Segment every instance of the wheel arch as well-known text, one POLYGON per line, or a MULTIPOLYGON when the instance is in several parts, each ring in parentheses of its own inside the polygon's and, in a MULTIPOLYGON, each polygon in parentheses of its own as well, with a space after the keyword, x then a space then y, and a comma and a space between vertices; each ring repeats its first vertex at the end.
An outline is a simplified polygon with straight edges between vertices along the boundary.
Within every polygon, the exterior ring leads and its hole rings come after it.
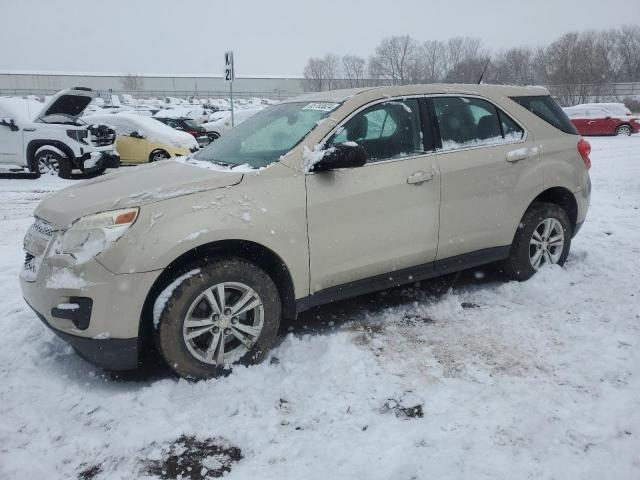
POLYGON ((281 296, 283 317, 287 319, 295 319, 297 314, 293 279, 287 266, 280 256, 268 248, 256 242, 236 239, 237 240, 221 240, 198 246, 184 253, 171 262, 154 283, 148 293, 143 306, 139 326, 139 337, 144 344, 151 343, 152 312, 156 297, 176 276, 185 272, 194 267, 194 264, 209 260, 221 255, 237 257, 250 261, 261 268, 272 278, 281 296))
POLYGON ((75 155, 72 149, 67 145, 61 141, 47 140, 31 140, 27 146, 26 153, 27 164, 31 170, 35 168, 34 162, 37 151, 44 147, 53 147, 54 150, 58 150, 65 154, 68 159, 73 162, 75 155))
POLYGON ((574 194, 568 188, 557 186, 548 188, 535 197, 530 203, 525 211, 525 213, 531 208, 534 203, 539 202, 545 202, 554 204, 565 210, 570 219, 572 230, 572 237, 576 230, 578 214, 578 204, 574 194))
POLYGON ((154 160, 152 160, 155 153, 161 152, 167 155, 168 158, 171 158, 172 156, 166 149, 162 148, 154 148, 149 154, 148 159, 148 163, 150 163, 154 160))

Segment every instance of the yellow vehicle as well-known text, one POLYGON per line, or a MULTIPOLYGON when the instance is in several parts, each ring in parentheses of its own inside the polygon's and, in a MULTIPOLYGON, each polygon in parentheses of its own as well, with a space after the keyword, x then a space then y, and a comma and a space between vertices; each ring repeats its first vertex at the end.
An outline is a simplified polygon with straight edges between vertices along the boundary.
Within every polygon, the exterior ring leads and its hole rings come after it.
POLYGON ((89 124, 97 123, 109 125, 116 131, 117 135, 115 146, 123 164, 138 164, 162 160, 172 157, 188 155, 198 150, 198 144, 194 137, 187 133, 176 130, 152 118, 129 113, 90 115, 82 119, 89 124))

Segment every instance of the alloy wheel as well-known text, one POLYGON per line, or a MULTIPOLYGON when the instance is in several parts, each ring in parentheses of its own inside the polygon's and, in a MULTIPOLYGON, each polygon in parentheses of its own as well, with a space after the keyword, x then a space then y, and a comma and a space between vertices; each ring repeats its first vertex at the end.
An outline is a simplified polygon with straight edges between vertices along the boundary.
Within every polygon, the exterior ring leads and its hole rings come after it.
POLYGON ((37 166, 41 174, 46 174, 57 175, 59 170, 59 162, 57 156, 51 153, 46 153, 38 157, 38 162, 37 166))
POLYGON ((618 127, 617 131, 617 135, 624 135, 628 136, 631 135, 632 132, 630 127, 626 125, 621 125, 623 126, 618 127))
POLYGON ((258 340, 264 324, 264 311, 262 301, 256 292, 247 285, 236 282, 224 282, 208 288, 199 295, 190 306, 183 324, 183 339, 190 353, 201 362, 220 366, 238 361, 258 340))
POLYGON ((536 271, 542 266, 546 264, 557 264, 562 255, 565 242, 565 234, 561 223, 556 218, 547 218, 541 222, 533 231, 529 247, 529 257, 531 265, 536 271))

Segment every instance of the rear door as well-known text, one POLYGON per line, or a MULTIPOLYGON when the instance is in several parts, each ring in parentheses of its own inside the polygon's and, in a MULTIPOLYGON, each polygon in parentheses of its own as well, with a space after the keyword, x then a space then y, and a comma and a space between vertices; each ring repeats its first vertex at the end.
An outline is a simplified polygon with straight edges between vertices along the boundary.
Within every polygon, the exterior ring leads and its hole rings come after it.
POLYGON ((506 113, 487 100, 475 97, 451 96, 432 97, 433 113, 437 121, 439 137, 437 153, 441 175, 441 199, 439 244, 437 259, 441 260, 475 252, 487 261, 493 261, 492 255, 504 255, 504 249, 494 248, 509 246, 525 208, 543 184, 542 171, 534 168, 537 158, 537 150, 521 125, 506 113))
POLYGON ((19 124, 18 120, 14 118, 10 113, 3 111, 0 107, 0 164, 23 165, 24 161, 23 131, 19 124), (13 119, 13 124, 10 123, 13 119))
POLYGON ((356 113, 328 140, 327 145, 355 142, 364 147, 370 159, 364 167, 306 174, 309 248, 310 252, 310 289, 312 293, 331 287, 384 274, 384 281, 393 286, 410 278, 406 276, 398 283, 392 272, 433 262, 437 251, 439 218, 440 180, 432 139, 422 122, 421 104, 416 98, 381 101, 356 113))

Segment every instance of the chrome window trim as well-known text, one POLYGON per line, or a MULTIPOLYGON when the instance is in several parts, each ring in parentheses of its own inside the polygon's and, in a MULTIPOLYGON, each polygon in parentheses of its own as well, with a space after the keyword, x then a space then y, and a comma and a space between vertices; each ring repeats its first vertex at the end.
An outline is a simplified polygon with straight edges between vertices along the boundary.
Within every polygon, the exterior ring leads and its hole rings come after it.
POLYGON ((493 144, 473 146, 463 148, 446 150, 438 149, 434 150, 439 154, 446 154, 492 147, 511 145, 516 145, 527 142, 529 136, 529 132, 521 122, 517 120, 510 114, 501 107, 491 100, 482 96, 473 94, 431 94, 426 96, 430 98, 453 97, 475 98, 489 103, 509 117, 513 121, 523 130, 523 136, 520 140, 493 144))
MULTIPOLYGON (((443 94, 418 94, 390 97, 374 100, 361 106, 352 112, 339 123, 322 138, 318 145, 326 144, 329 138, 332 136, 352 118, 364 110, 375 105, 392 101, 411 99, 453 97, 463 97, 474 98, 486 101, 505 114, 523 130, 523 136, 520 140, 489 145, 472 146, 453 150, 434 149, 433 151, 425 151, 417 155, 412 155, 403 157, 393 158, 365 164, 364 167, 371 165, 383 164, 428 156, 454 153, 491 147, 510 145, 516 145, 524 143, 528 140, 529 132, 525 126, 510 113, 490 99, 476 94, 449 93, 443 94)), ((305 175, 312 175, 317 172, 305 172, 305 175)))

